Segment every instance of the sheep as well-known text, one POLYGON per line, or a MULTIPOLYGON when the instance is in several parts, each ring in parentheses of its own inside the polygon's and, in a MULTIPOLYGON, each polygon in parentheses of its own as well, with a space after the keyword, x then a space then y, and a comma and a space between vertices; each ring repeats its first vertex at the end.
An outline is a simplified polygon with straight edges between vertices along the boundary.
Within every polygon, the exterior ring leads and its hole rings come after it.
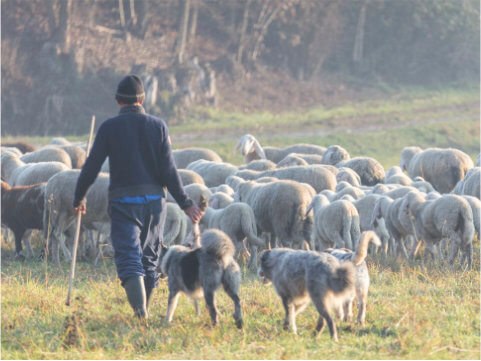
POLYGON ((312 201, 307 210, 306 215, 312 209, 314 213, 314 220, 313 243, 317 240, 317 250, 321 250, 332 247, 339 248, 357 249, 356 242, 360 235, 359 214, 353 204, 344 200, 338 200, 331 203, 324 195, 317 195, 312 198, 312 201))
POLYGON ((58 145, 65 146, 73 144, 65 138, 63 137, 55 137, 51 139, 50 144, 53 145, 58 145))
POLYGON ((65 164, 68 168, 72 169, 72 162, 70 157, 68 153, 64 150, 59 148, 53 147, 45 147, 40 149, 33 152, 24 154, 20 159, 26 163, 33 163, 44 162, 57 161, 65 164))
POLYGON ((184 148, 186 149, 174 150, 172 152, 175 163, 177 168, 184 169, 191 163, 195 161, 203 159, 204 160, 214 162, 222 162, 222 158, 218 154, 212 150, 205 148, 184 148))
POLYGON ((226 178, 225 183, 227 185, 233 189, 235 191, 236 191, 239 185, 245 181, 244 179, 238 176, 233 175, 226 178))
POLYGON ((393 176, 398 175, 404 174, 403 171, 400 166, 392 166, 392 167, 388 169, 385 173, 385 178, 387 179, 393 176))
POLYGON ((241 154, 245 157, 245 163, 248 163, 256 159, 268 159, 276 163, 280 162, 284 157, 291 153, 315 154, 322 155, 326 149, 320 146, 309 144, 295 144, 286 148, 268 147, 261 147, 259 143, 255 137, 249 134, 247 134, 241 137, 234 150, 235 153, 239 149, 241 150, 241 154))
POLYGON ((1 155, 1 176, 10 186, 25 185, 32 185, 48 181, 52 176, 59 172, 70 169, 65 164, 58 162, 44 162, 33 164, 27 164, 22 161, 15 155, 9 152, 6 152, 1 155))
MULTIPOLYGON (((204 185, 196 183, 192 183, 183 187, 186 193, 189 197, 191 199, 199 206, 201 202, 201 198, 204 197, 205 201, 208 202, 212 194, 212 192, 204 185)), ((175 202, 175 201, 171 194, 169 193, 168 193, 166 198, 167 202, 175 202)))
POLYGON ((226 184, 223 184, 216 187, 212 187, 208 189, 213 193, 221 192, 226 194, 230 196, 233 196, 235 192, 233 188, 226 184))
POLYGON ((6 147, 2 146, 1 149, 1 154, 3 154, 5 152, 10 152, 17 156, 17 157, 21 157, 23 154, 18 148, 12 147, 6 147))
POLYGON ((290 167, 293 166, 303 166, 308 165, 308 162, 298 156, 293 154, 289 154, 280 161, 277 163, 276 168, 290 167))
POLYGON ((166 208, 167 212, 164 226, 163 239, 163 243, 169 246, 176 244, 182 244, 186 238, 187 230, 187 217, 183 210, 176 203, 166 202, 166 208))
POLYGON ((83 166, 85 162, 87 155, 86 156, 86 151, 82 148, 80 146, 71 144, 72 145, 69 145, 57 146, 58 149, 61 149, 65 151, 69 156, 71 160, 71 165, 73 169, 81 169, 83 166))
POLYGON ((404 167, 406 167, 408 174, 411 178, 418 176, 422 177, 434 187, 434 189, 442 193, 448 193, 452 191, 458 181, 464 178, 468 170, 474 167, 472 159, 465 153, 457 149, 449 148, 445 149, 437 148, 428 148, 428 149, 415 153, 409 161, 405 159, 401 158, 404 167))
POLYGON ((351 158, 349 154, 345 149, 338 145, 330 145, 326 150, 323 156, 322 161, 323 164, 336 165, 339 163, 347 161, 351 158))
POLYGON ((362 185, 371 186, 384 182, 385 176, 384 168, 382 166, 376 159, 369 157, 356 157, 346 161, 337 164, 338 167, 345 167, 353 169, 360 177, 362 185))
POLYGON ((386 175, 385 183, 388 184, 398 184, 402 185, 407 186, 411 185, 413 182, 411 178, 410 178, 406 175, 402 173, 400 174, 390 175, 392 176, 388 177, 386 175))
POLYGON ((217 193, 213 193, 209 200, 209 206, 214 209, 221 209, 226 207, 232 203, 234 202, 234 198, 227 194, 223 192, 215 192, 217 193))
POLYGON ((414 248, 409 256, 407 250, 405 243, 409 240, 412 241, 413 230, 412 225, 407 224, 405 228, 399 219, 399 213, 403 198, 401 198, 394 200, 386 196, 382 196, 375 201, 374 208, 372 212, 371 223, 373 228, 381 237, 383 248, 383 254, 386 255, 388 248, 391 252, 395 252, 397 247, 397 253, 403 255, 406 259, 414 257, 414 248))
POLYGON ((384 195, 389 197, 392 199, 396 199, 401 198, 408 193, 412 191, 416 191, 417 189, 413 187, 405 186, 401 186, 403 187, 396 188, 384 193, 384 195))
POLYGON ((257 247, 265 248, 265 242, 256 235, 257 230, 256 221, 253 210, 248 204, 240 202, 235 202, 222 209, 214 209, 208 206, 199 224, 210 229, 214 228, 219 229, 226 233, 231 239, 235 245, 236 251, 235 258, 244 247, 243 241, 245 237, 251 250, 251 256, 249 262, 249 266, 256 271, 257 267, 257 247))
MULTIPOLYGON (((428 246, 434 246, 444 239, 451 241, 451 245, 449 262, 452 266, 460 248, 463 254, 463 259, 467 260, 468 269, 471 269, 473 254, 473 247, 472 242, 475 230, 473 220, 473 212, 468 202, 461 196, 448 194, 431 201, 426 201, 420 192, 410 192, 403 199, 399 214, 400 221, 403 225, 408 224, 414 224, 414 228, 417 238, 426 242, 428 246)), ((438 255, 441 259, 442 255, 440 251, 438 255)))
MULTIPOLYGON (((22 238, 28 229, 43 229, 43 216, 45 188, 46 183, 32 185, 11 187, 6 183, 1 180, 1 222, 13 231, 15 238, 15 257, 22 260, 25 258, 22 249, 22 238)), ((29 255, 33 257, 33 251, 27 239, 26 243, 29 255)))
MULTIPOLYGON (((52 241, 52 262, 59 264, 59 242, 67 259, 71 256, 62 239, 62 234, 74 224, 76 217, 73 211, 73 207, 74 193, 80 170, 66 170, 55 175, 48 180, 45 191, 45 205, 43 217, 44 231, 45 238, 47 238, 47 230, 50 230, 52 241)), ((109 175, 105 173, 99 173, 98 177, 89 189, 86 196, 87 208, 86 212, 82 217, 82 226, 88 229, 94 229, 104 232, 108 230, 110 226, 110 218, 108 214, 108 197, 109 175)))
POLYGON ((229 163, 217 162, 209 161, 201 159, 189 164, 186 169, 195 171, 203 178, 206 186, 209 187, 215 187, 225 183, 225 179, 229 176, 232 175, 238 171, 237 167, 236 167, 229 163))
POLYGON ((277 164, 276 168, 286 167, 296 165, 305 165, 322 164, 322 156, 318 154, 310 154, 294 153, 290 153, 279 162, 277 164))
POLYGON ((306 183, 312 186, 316 192, 320 192, 325 189, 334 190, 337 183, 336 180, 335 175, 321 165, 310 165, 308 166, 298 166, 262 172, 247 171, 247 170, 237 172, 235 175, 250 180, 262 177, 275 177, 279 179, 292 180, 303 183, 306 183))
POLYGON ((18 149, 23 153, 33 152, 35 151, 35 147, 25 142, 23 142, 19 141, 21 142, 16 142, 2 143, 2 146, 7 147, 13 147, 18 149))
POLYGON ((349 183, 354 186, 358 187, 361 185, 361 181, 360 177, 353 169, 344 167, 341 167, 336 175, 336 178, 337 182, 345 181, 349 183))
POLYGON ((332 199, 329 201, 333 201, 341 199, 343 196, 348 195, 352 197, 354 200, 362 198, 365 196, 365 192, 358 188, 357 187, 347 186, 338 191, 336 191, 336 193, 332 199))
POLYGON ((178 173, 184 186, 187 185, 195 183, 205 185, 204 179, 197 173, 196 172, 192 170, 182 169, 178 169, 178 173))
POLYGON ((481 201, 477 198, 472 196, 466 195, 461 196, 467 201, 471 208, 473 215, 473 219, 475 231, 479 240, 480 236, 481 238, 480 228, 480 224, 481 220, 480 217, 481 205, 481 201))
POLYGON ((464 180, 464 185, 462 194, 466 195, 470 195, 480 199, 480 185, 481 171, 481 167, 475 167, 468 171, 464 180))
POLYGON ((428 193, 435 191, 432 185, 428 182, 424 181, 425 180, 421 177, 416 177, 411 184, 411 186, 415 188, 419 191, 421 192, 428 193))
POLYGON ((308 191, 300 184, 296 182, 288 180, 281 180, 274 182, 264 184, 251 181, 244 181, 237 179, 238 184, 236 188, 235 201, 245 202, 251 207, 254 213, 258 228, 263 232, 271 233, 271 236, 277 237, 281 245, 299 248, 306 239, 310 244, 310 237, 312 226, 312 216, 306 216, 306 211, 310 203, 312 198, 308 191))
POLYGON ((415 146, 408 146, 410 147, 406 147, 401 151, 400 168, 404 171, 408 172, 408 168, 412 158, 417 154, 422 152, 422 148, 415 146))
POLYGON ((273 162, 267 159, 257 159, 259 160, 254 160, 244 165, 238 167, 239 170, 243 170, 247 169, 250 170, 261 171, 270 170, 276 168, 276 163, 273 162))

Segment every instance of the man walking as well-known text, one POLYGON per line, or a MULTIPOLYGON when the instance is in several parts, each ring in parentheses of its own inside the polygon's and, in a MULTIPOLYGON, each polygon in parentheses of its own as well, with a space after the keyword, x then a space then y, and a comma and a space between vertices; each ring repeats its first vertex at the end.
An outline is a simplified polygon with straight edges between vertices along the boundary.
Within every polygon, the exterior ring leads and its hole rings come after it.
POLYGON ((165 187, 194 224, 198 223, 203 213, 185 193, 173 159, 168 129, 164 121, 151 115, 146 114, 142 105, 145 95, 141 79, 135 75, 127 75, 118 85, 116 99, 120 107, 119 115, 104 121, 99 128, 90 154, 83 167, 77 182, 73 206, 75 212, 86 213, 85 194, 95 180, 105 159, 109 157, 110 174, 109 197, 109 209, 111 220, 111 239, 115 254, 115 262, 119 279, 126 292, 129 303, 138 317, 147 318, 154 288, 158 286, 159 276, 156 269, 160 251, 160 246, 166 214, 165 199, 165 187))

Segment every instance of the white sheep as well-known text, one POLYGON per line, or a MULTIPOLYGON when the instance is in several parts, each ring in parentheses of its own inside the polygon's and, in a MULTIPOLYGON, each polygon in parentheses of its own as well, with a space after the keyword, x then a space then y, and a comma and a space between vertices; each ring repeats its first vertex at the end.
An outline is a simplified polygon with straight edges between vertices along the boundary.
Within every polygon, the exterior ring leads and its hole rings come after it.
MULTIPOLYGON (((212 194, 212 193, 206 185, 196 183, 192 183, 183 187, 185 191, 189 198, 193 200, 197 205, 201 205, 201 198, 203 197, 204 198, 206 202, 208 202, 212 194)), ((174 198, 172 196, 169 191, 166 198, 167 202, 175 202, 174 198)))
MULTIPOLYGON (((408 224, 414 224, 415 234, 417 238, 426 242, 428 246, 435 246, 443 240, 449 240, 451 244, 449 261, 452 265, 459 249, 463 254, 463 259, 467 259, 468 269, 471 268, 473 253, 473 246, 472 242, 475 230, 473 220, 473 212, 468 202, 461 196, 448 194, 431 201, 426 201, 421 192, 410 192, 404 197, 399 213, 399 217, 400 221, 404 226, 408 224)), ((440 259, 442 255, 440 251, 438 255, 440 259)))
POLYGON ((436 148, 431 148, 421 151, 417 148, 417 153, 406 151, 413 147, 409 147, 404 149, 401 155, 401 161, 403 169, 407 169, 408 175, 412 178, 418 176, 422 177, 434 187, 434 189, 442 193, 448 193, 452 191, 458 181, 464 178, 469 169, 474 167, 472 159, 465 153, 457 149, 450 148, 446 149, 436 148))
POLYGON ((225 179, 229 176, 232 175, 238 171, 237 167, 229 163, 217 162, 200 159, 189 164, 186 169, 195 171, 197 173, 203 178, 206 186, 209 187, 215 187, 225 183, 225 179))
POLYGON ((307 214, 312 209, 314 214, 313 243, 317 241, 317 249, 321 250, 332 247, 339 248, 357 249, 356 242, 360 235, 359 214, 353 204, 344 200, 338 200, 331 203, 324 195, 315 195, 306 212, 307 214))
POLYGON ((205 148, 184 148, 186 149, 173 150, 172 152, 176 166, 177 168, 181 169, 185 169, 189 164, 193 162, 201 159, 214 162, 222 162, 222 158, 218 154, 212 150, 205 148))
POLYGON ((312 226, 312 216, 306 216, 306 211, 311 201, 312 197, 307 189, 303 186, 295 181, 283 180, 267 183, 259 183, 252 181, 246 181, 238 180, 234 200, 247 203, 253 210, 259 231, 268 233, 277 238, 282 246, 288 246, 296 248, 301 248, 303 242, 307 240, 309 244, 312 226))
POLYGON ((4 152, 1 156, 1 176, 10 186, 27 185, 32 185, 48 181, 52 176, 59 172, 70 169, 65 164, 58 162, 49 162, 31 163, 27 164, 22 161, 14 154, 10 152, 4 152))
POLYGON ((245 163, 248 163, 253 160, 258 159, 268 159, 276 163, 280 162, 284 157, 291 153, 314 154, 323 155, 326 149, 320 146, 309 144, 295 144, 286 148, 268 147, 261 147, 256 138, 250 134, 247 134, 241 137, 234 150, 235 153, 239 149, 241 150, 241 154, 245 157, 245 163))
POLYGON ((336 174, 336 178, 337 182, 345 181, 353 185, 354 186, 358 187, 361 185, 361 181, 360 177, 353 169, 344 167, 340 167, 338 173, 336 174))
POLYGON ((166 202, 166 212, 167 210, 166 218, 164 226, 163 239, 163 243, 169 246, 176 244, 182 244, 186 238, 188 221, 185 212, 179 207, 177 203, 166 202))
POLYGON ((178 173, 184 186, 194 183, 202 184, 205 185, 204 179, 197 173, 195 171, 186 169, 177 169, 178 173))
MULTIPOLYGON (((73 204, 75 189, 80 172, 80 170, 66 170, 55 175, 47 181, 45 193, 45 205, 43 222, 45 239, 47 239, 47 232, 50 233, 52 241, 52 261, 58 264, 60 260, 59 255, 59 243, 62 248, 66 259, 70 259, 70 252, 66 247, 62 237, 65 232, 75 223, 76 216, 73 211, 73 204)), ((108 214, 108 197, 109 175, 105 173, 99 173, 98 177, 89 189, 86 196, 87 211, 82 217, 82 227, 89 229, 94 229, 104 233, 108 231, 110 227, 110 218, 108 214)))
POLYGON ((243 170, 246 169, 250 170, 261 171, 270 170, 276 168, 276 163, 273 162, 267 159, 257 159, 238 167, 239 170, 243 170))
POLYGON ((339 163, 347 161, 351 158, 349 154, 345 149, 338 145, 332 145, 328 147, 323 155, 322 162, 323 164, 336 165, 339 163))
POLYGON ((226 207, 232 203, 234 202, 234 198, 231 196, 223 192, 215 192, 217 193, 213 193, 209 200, 209 207, 213 208, 214 209, 221 209, 226 207))
POLYGON ((199 224, 210 229, 214 228, 219 229, 226 233, 232 240, 236 248, 236 257, 244 248, 244 239, 246 239, 251 251, 251 255, 249 265, 252 269, 257 270, 257 247, 265 248, 265 242, 257 236, 257 228, 254 213, 248 204, 240 202, 235 202, 222 209, 214 209, 208 206, 199 224))
POLYGON ((360 177, 362 185, 371 186, 375 185, 379 183, 383 183, 385 178, 385 173, 384 169, 380 163, 376 159, 369 157, 356 157, 346 161, 337 164, 338 167, 345 167, 353 169, 360 177))
POLYGON ((52 146, 48 146, 39 149, 33 152, 24 154, 20 158, 23 162, 27 163, 31 163, 48 162, 55 161, 63 163, 69 168, 72 169, 72 162, 70 157, 68 153, 64 150, 57 147, 52 146))
POLYGON ((216 187, 210 187, 209 190, 213 193, 221 192, 233 197, 235 192, 233 188, 226 184, 223 184, 216 187))
POLYGON ((307 166, 296 166, 261 172, 250 171, 246 170, 235 173, 235 175, 248 180, 257 179, 263 177, 274 177, 279 179, 290 180, 308 184, 314 188, 316 192, 320 192, 326 189, 334 190, 337 183, 335 175, 323 166, 321 165, 309 165, 307 166))

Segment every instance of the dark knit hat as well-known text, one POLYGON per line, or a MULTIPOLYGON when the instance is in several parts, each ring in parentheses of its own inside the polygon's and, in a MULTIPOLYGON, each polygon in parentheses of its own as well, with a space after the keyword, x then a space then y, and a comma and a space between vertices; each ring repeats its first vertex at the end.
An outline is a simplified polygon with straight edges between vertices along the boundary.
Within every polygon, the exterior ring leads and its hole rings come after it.
POLYGON ((134 75, 128 75, 121 80, 117 88, 116 96, 116 100, 123 103, 130 104, 136 103, 144 100, 145 96, 143 84, 141 80, 138 76, 134 75))

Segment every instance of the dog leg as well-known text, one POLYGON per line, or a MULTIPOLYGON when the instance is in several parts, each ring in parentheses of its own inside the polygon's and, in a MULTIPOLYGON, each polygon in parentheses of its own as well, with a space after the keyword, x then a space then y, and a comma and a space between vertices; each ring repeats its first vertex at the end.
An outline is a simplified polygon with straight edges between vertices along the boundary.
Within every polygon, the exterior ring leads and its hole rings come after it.
POLYGON ((174 290, 169 293, 167 310, 166 317, 166 322, 169 323, 171 322, 177 305, 180 294, 177 290, 174 290))
POLYGON ((201 313, 200 310, 199 304, 197 299, 194 299, 193 302, 195 310, 197 317, 199 317, 201 313))
POLYGON ((347 322, 351 322, 352 321, 353 313, 352 307, 353 301, 354 300, 350 299, 344 303, 344 318, 343 320, 347 322))
POLYGON ((315 336, 319 334, 324 330, 325 326, 324 318, 321 316, 319 316, 318 321, 316 327, 316 331, 315 329, 314 336, 315 336))
POLYGON ((321 317, 323 317, 326 321, 328 325, 331 337, 335 342, 338 342, 337 329, 335 324, 330 316, 321 300, 317 300, 315 303, 317 309, 321 317))
POLYGON ((281 296, 283 305, 285 310, 285 317, 283 327, 283 329, 287 331, 291 325, 290 321, 291 319, 291 313, 295 312, 292 306, 293 306, 290 302, 287 297, 285 297, 281 296))
POLYGON ((362 294, 364 295, 358 295, 358 316, 357 321, 361 326, 365 326, 366 311, 367 305, 367 294, 362 294))
POLYGON ((208 307, 212 322, 213 326, 215 326, 219 323, 218 312, 216 305, 214 294, 213 290, 208 290, 204 289, 204 296, 207 307, 208 307))
POLYGON ((237 328, 241 329, 243 326, 243 319, 240 301, 240 299, 238 295, 239 291, 240 279, 240 270, 237 264, 233 262, 229 265, 225 271, 222 279, 222 283, 225 291, 234 303, 235 309, 233 316, 237 328))

